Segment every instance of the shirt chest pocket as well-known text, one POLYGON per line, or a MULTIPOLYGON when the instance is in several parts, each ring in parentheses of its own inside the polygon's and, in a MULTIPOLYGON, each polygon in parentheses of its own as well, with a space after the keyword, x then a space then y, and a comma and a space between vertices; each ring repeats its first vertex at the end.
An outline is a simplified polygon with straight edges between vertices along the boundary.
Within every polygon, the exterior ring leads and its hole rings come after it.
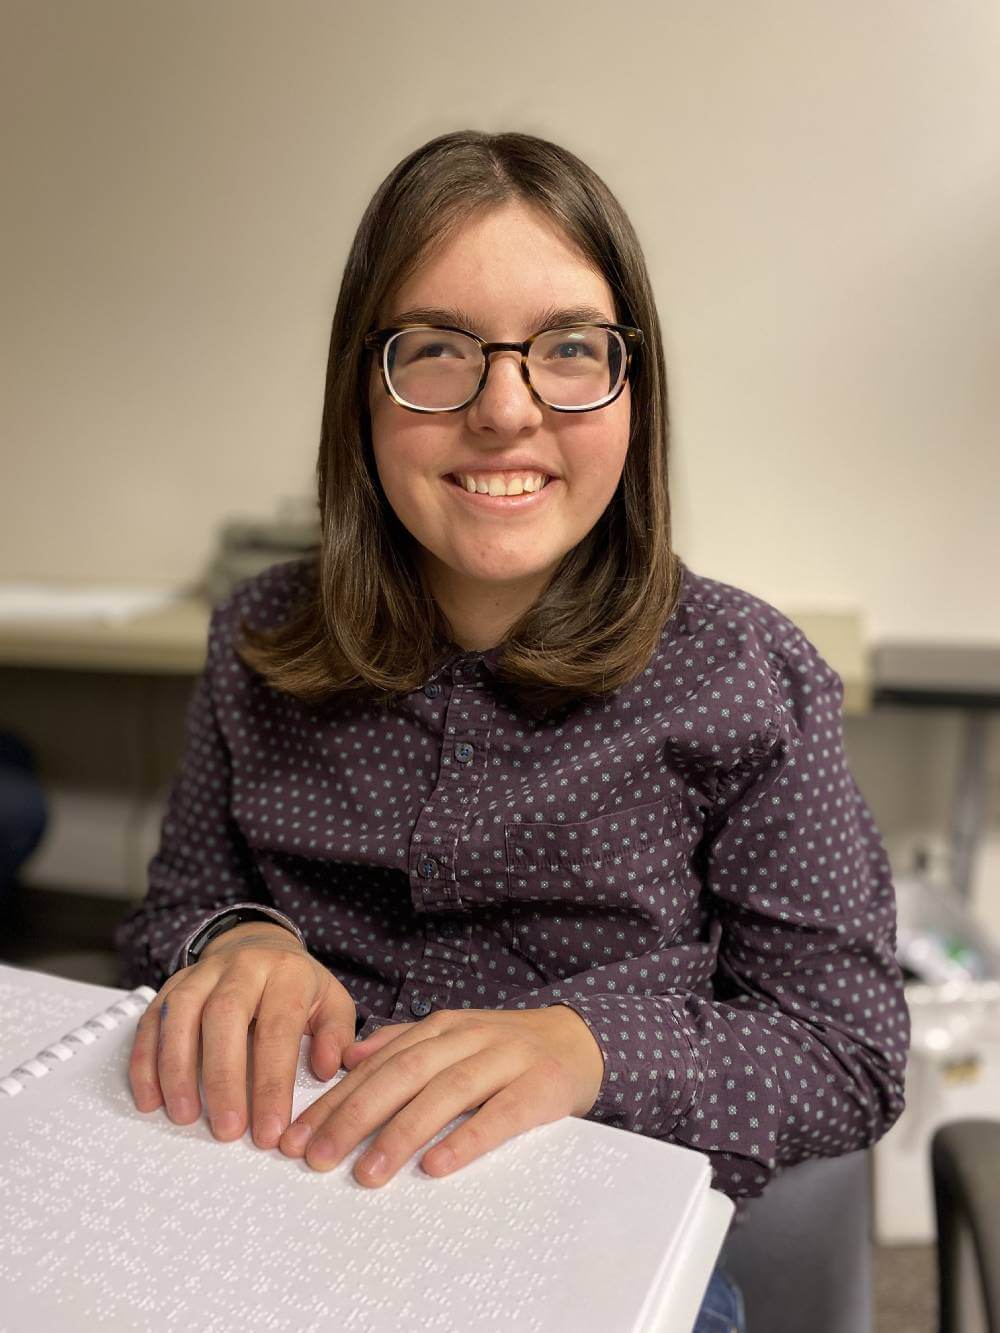
POLYGON ((548 978, 571 976, 590 967, 637 956, 652 949, 663 926, 664 883, 673 878, 686 848, 675 806, 659 802, 576 822, 517 824, 505 826, 508 898, 514 947, 548 978))
POLYGON ((527 902, 580 901, 627 905, 630 887, 638 876, 647 879, 660 876, 676 854, 680 844, 679 820, 674 806, 659 802, 627 810, 617 811, 580 822, 512 824, 505 825, 508 890, 509 899, 527 902))

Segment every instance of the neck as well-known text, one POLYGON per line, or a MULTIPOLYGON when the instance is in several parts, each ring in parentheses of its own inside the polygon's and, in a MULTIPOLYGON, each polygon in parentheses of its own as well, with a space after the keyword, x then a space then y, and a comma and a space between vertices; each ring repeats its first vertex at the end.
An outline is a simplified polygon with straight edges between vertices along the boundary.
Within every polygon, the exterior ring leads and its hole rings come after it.
POLYGON ((494 647, 503 641, 509 630, 536 600, 548 582, 548 574, 510 584, 497 584, 465 579, 445 567, 438 565, 427 570, 428 581, 435 600, 450 624, 454 641, 461 648, 472 651, 483 651, 494 647))

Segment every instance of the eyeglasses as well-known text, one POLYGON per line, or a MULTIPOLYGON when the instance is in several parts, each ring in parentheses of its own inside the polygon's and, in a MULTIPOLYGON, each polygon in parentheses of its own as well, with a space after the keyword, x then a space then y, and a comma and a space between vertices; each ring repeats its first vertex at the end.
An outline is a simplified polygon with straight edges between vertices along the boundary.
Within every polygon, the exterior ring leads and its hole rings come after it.
POLYGON ((519 352, 522 377, 536 401, 559 412, 584 412, 607 406, 621 394, 631 365, 632 352, 644 342, 641 330, 617 324, 574 324, 537 333, 523 342, 488 342, 466 330, 446 326, 403 325, 371 332, 363 339, 366 348, 380 353, 380 369, 385 389, 398 405, 415 412, 448 412, 461 410, 471 404, 486 385, 491 355, 503 351, 519 352))

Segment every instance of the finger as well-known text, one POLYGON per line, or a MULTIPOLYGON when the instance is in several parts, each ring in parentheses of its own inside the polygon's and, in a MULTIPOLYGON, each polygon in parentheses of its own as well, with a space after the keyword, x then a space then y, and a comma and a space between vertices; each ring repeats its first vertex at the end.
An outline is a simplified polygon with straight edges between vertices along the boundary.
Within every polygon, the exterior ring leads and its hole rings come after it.
POLYGON ((140 1017, 137 1025, 130 1056, 128 1075, 134 1099, 139 1110, 145 1112, 157 1109, 165 1099, 158 1072, 158 1063, 165 1033, 165 1020, 169 1011, 167 1001, 171 993, 182 980, 179 972, 168 979, 140 1017))
POLYGON ((458 1170, 512 1138, 536 1126, 562 1118, 570 1113, 565 1098, 557 1094, 558 1083, 540 1066, 533 1068, 499 1089, 482 1104, 478 1112, 465 1120, 424 1155, 420 1164, 424 1171, 433 1176, 441 1176, 458 1170))
POLYGON ((246 1125, 246 1090, 247 1034, 263 988, 263 981, 251 971, 230 967, 205 1000, 201 1017, 202 1049, 202 1077, 207 1113, 215 1138, 228 1141, 242 1135, 246 1125))
POLYGON ((256 1018, 253 1046, 252 1126, 254 1140, 258 1147, 273 1148, 291 1119, 292 1098, 299 1053, 312 997, 309 981, 299 969, 277 967, 270 974, 264 988, 256 1018))
POLYGON ((311 1035, 310 1058, 313 1071, 322 1082, 335 1076, 341 1065, 344 1051, 353 1043, 356 1024, 356 1006, 348 991, 324 968, 319 973, 324 979, 319 998, 307 1020, 306 1030, 311 1035))
POLYGON ((382 1185, 445 1125, 466 1111, 483 1108, 426 1153, 421 1165, 428 1174, 447 1174, 535 1124, 558 1117, 559 1112, 549 1113, 552 1099, 551 1082, 547 1073, 537 1073, 526 1082, 532 1071, 524 1071, 523 1056, 513 1047, 491 1047, 446 1070, 383 1128, 355 1166, 355 1176, 361 1184, 382 1185), (487 1121, 470 1129, 453 1147, 452 1140, 493 1105, 487 1121))
POLYGON ((172 989, 160 1008, 156 1072, 163 1095, 166 1113, 176 1124, 189 1124, 196 1120, 201 1112, 197 1073, 198 1067, 202 1010, 211 987, 211 976, 199 977, 194 970, 172 989))
MULTIPOLYGON (((391 1150, 386 1159, 392 1172, 455 1115, 479 1103, 522 1070, 524 1055, 513 1046, 493 1046, 482 1052, 482 1034, 466 1027, 420 1043, 393 1056, 361 1086, 357 1086, 316 1131, 305 1152, 308 1165, 325 1171, 335 1166, 365 1138, 382 1125, 377 1151, 391 1150)), ((364 1175, 368 1154, 359 1161, 356 1171, 364 1175)))
POLYGON ((161 995, 148 1005, 138 1021, 130 1055, 128 1074, 131 1089, 137 1109, 143 1112, 155 1110, 163 1101, 163 1094, 157 1071, 158 1052, 161 1041, 161 1009, 166 1007, 167 998, 161 990, 161 995))
POLYGON ((403 1049, 422 1042, 441 1034, 437 1027, 428 1027, 425 1022, 401 1025, 411 1029, 408 1033, 402 1034, 396 1043, 387 1043, 384 1049, 361 1061, 333 1088, 316 1099, 299 1115, 282 1137, 278 1147, 287 1155, 295 1157, 302 1155, 314 1132, 329 1119, 352 1094, 403 1049))
POLYGON ((362 1060, 370 1058, 373 1054, 382 1049, 385 1045, 416 1025, 412 1023, 383 1025, 362 1041, 353 1041, 344 1049, 343 1060, 345 1067, 351 1068, 362 1060))

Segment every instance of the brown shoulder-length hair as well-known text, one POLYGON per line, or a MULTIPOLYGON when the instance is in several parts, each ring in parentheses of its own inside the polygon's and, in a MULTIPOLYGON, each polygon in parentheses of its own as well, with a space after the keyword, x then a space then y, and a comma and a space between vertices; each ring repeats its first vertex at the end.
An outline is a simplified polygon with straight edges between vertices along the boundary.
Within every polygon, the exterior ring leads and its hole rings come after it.
POLYGON ((584 162, 563 147, 527 134, 462 131, 439 136, 407 155, 386 177, 365 210, 347 259, 332 324, 317 471, 321 537, 302 595, 283 626, 266 631, 244 624, 241 658, 273 687, 311 705, 351 696, 386 706, 420 687, 458 646, 414 559, 415 541, 388 504, 375 467, 368 406, 369 356, 362 339, 378 326, 378 313, 423 258, 475 212, 517 198, 547 214, 605 278, 615 298, 616 321, 641 328, 645 340, 632 361, 630 439, 621 482, 597 524, 561 561, 544 592, 510 629, 500 648, 496 676, 522 707, 542 715, 587 697, 599 698, 633 679, 647 666, 680 595, 681 567, 672 550, 668 482, 668 417, 665 369, 659 323, 643 255, 633 227, 609 188, 584 162))

